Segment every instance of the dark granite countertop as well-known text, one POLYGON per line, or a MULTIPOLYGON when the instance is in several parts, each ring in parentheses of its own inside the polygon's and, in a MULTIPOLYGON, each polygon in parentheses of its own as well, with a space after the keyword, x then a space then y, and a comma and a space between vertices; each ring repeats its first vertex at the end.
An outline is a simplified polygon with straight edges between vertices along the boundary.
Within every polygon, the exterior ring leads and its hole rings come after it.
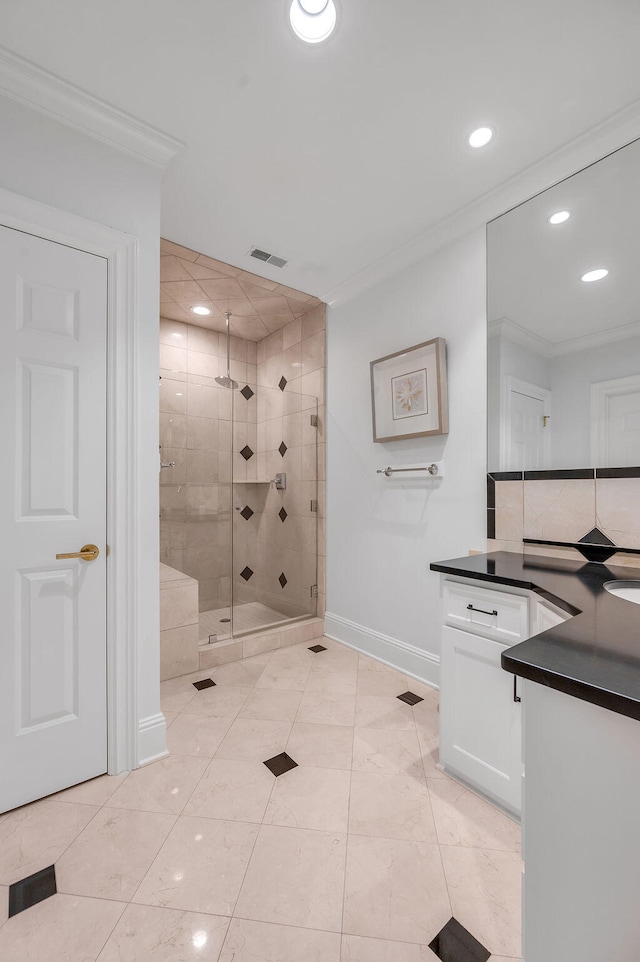
POLYGON ((507 671, 618 713, 640 720, 640 605, 615 597, 603 587, 606 582, 614 580, 640 580, 640 568, 555 559, 538 555, 495 552, 433 563, 429 566, 435 571, 499 585, 508 585, 530 590, 573 615, 567 621, 505 650, 502 655, 502 667, 507 671))

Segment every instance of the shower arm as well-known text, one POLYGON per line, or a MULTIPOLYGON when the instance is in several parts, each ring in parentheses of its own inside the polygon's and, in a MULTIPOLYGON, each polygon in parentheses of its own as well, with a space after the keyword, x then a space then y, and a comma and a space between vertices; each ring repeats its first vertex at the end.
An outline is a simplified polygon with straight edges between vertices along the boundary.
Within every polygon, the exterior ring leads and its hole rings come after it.
POLYGON ((227 376, 230 380, 230 320, 231 312, 227 311, 225 312, 226 322, 226 337, 227 359, 227 376))

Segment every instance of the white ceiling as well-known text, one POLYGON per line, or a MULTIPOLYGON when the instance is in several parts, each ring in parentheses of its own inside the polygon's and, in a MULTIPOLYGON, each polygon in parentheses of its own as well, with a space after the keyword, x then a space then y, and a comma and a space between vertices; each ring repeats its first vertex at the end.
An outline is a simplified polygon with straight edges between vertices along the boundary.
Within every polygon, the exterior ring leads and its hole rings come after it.
POLYGON ((640 97, 640 4, 633 0, 538 0, 528 3, 517 0, 339 0, 340 27, 328 43, 314 47, 302 44, 290 32, 286 19, 288 0, 117 0, 102 3, 71 0, 2 0, 0 15, 1 42, 12 51, 186 143, 186 149, 171 165, 164 182, 162 234, 177 243, 329 301, 351 278, 550 153, 554 152, 640 97), (466 147, 465 134, 481 123, 492 123, 499 133, 489 148, 478 152, 466 147), (246 255, 253 244, 290 260, 283 270, 261 265, 246 255))
POLYGON ((506 319, 542 338, 551 345, 571 346, 565 343, 629 327, 629 332, 637 334, 640 330, 640 141, 636 141, 502 216, 488 226, 488 306, 490 322, 506 319), (583 273, 601 267, 607 268, 610 274, 599 282, 585 283, 580 280, 583 273), (573 216, 565 223, 553 226, 547 222, 550 214, 563 209, 571 210, 573 216))

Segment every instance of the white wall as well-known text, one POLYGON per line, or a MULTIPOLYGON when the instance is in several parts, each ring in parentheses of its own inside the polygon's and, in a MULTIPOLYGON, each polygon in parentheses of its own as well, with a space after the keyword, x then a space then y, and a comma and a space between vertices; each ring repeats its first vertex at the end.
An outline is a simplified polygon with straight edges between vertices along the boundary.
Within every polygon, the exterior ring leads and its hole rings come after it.
MULTIPOLYGON (((74 130, 0 96, 0 127, 2 134, 1 185, 4 189, 139 237, 138 290, 139 308, 138 351, 138 429, 141 440, 138 468, 144 496, 137 510, 138 536, 148 553, 148 562, 140 570, 138 650, 139 654, 138 711, 140 719, 150 719, 159 712, 158 493, 158 331, 160 172, 74 130)), ((146 749, 141 745, 141 757, 145 757, 146 749)))
POLYGON ((469 548, 484 548, 486 536, 486 356, 485 231, 479 230, 346 303, 328 311, 327 506, 327 632, 416 675, 437 683, 439 644, 439 575, 428 570, 429 562, 465 555, 469 548), (378 444, 372 441, 369 361, 438 336, 447 339, 450 425, 448 436, 378 444), (442 481, 404 481, 375 474, 382 465, 420 462, 443 459, 446 474, 442 481))
POLYGON ((579 468, 592 466, 590 446, 590 391, 593 383, 636 374, 640 371, 640 337, 634 337, 551 359, 553 401, 552 464, 553 468, 579 468))

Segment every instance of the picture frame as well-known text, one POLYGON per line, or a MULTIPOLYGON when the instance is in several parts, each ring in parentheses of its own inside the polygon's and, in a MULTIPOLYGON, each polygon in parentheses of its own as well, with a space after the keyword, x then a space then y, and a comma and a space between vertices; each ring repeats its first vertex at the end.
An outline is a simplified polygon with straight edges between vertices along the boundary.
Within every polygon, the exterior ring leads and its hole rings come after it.
POLYGON ((446 368, 446 339, 438 337, 370 362, 372 406, 373 441, 378 443, 444 434, 448 433, 447 375, 446 368))

